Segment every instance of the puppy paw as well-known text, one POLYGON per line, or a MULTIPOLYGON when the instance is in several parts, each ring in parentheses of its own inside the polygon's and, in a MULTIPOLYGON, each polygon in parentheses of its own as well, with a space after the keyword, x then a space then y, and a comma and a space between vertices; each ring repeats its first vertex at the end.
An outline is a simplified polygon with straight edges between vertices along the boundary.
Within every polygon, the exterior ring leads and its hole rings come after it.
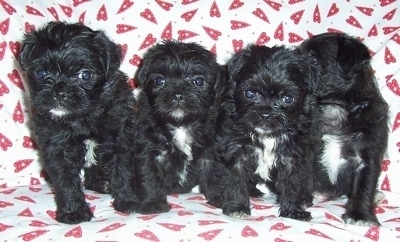
POLYGON ((123 201, 115 199, 113 202, 113 206, 116 211, 126 214, 130 214, 134 212, 138 208, 139 204, 139 202, 137 201, 123 201))
POLYGON ((386 197, 384 193, 380 191, 376 191, 374 198, 374 204, 377 205, 381 203, 385 198, 386 197))
POLYGON ((137 213, 144 214, 156 214, 161 213, 168 212, 171 208, 169 204, 165 202, 161 202, 157 201, 155 202, 144 202, 138 207, 137 212, 137 213))
POLYGON ((109 188, 109 182, 107 181, 101 181, 95 184, 93 183, 85 183, 85 188, 89 190, 92 190, 101 194, 108 194, 110 193, 109 188))
POLYGON ((69 224, 77 224, 83 222, 87 222, 91 220, 93 216, 93 214, 89 208, 87 207, 81 210, 78 210, 74 212, 68 213, 58 211, 57 210, 55 219, 59 222, 69 224))
POLYGON ((342 218, 346 224, 348 224, 360 226, 367 227, 376 226, 380 226, 380 224, 375 216, 372 216, 372 218, 362 218, 364 219, 358 218, 353 217, 355 216, 351 216, 348 214, 344 214, 342 217, 342 218))
POLYGON ((280 212, 280 216, 283 217, 290 218, 302 221, 311 221, 312 218, 311 213, 303 210, 297 209, 293 209, 295 210, 281 210, 280 212))
POLYGON ((242 207, 244 208, 234 209, 223 209, 223 214, 224 214, 231 217, 241 219, 245 219, 249 218, 251 214, 250 209, 249 207, 242 207))

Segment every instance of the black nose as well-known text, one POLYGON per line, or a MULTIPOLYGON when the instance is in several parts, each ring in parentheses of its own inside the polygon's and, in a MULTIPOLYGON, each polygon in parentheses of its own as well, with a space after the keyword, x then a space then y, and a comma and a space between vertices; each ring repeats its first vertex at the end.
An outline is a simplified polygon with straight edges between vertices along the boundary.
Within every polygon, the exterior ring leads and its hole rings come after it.
POLYGON ((271 113, 262 113, 261 115, 261 119, 269 120, 271 115, 269 114, 271 113))
POLYGON ((184 100, 184 98, 182 94, 175 94, 174 98, 173 99, 174 102, 180 102, 184 100))
POLYGON ((61 83, 56 84, 53 89, 53 98, 56 100, 66 100, 68 99, 68 95, 66 90, 66 86, 65 83, 61 82, 61 83))

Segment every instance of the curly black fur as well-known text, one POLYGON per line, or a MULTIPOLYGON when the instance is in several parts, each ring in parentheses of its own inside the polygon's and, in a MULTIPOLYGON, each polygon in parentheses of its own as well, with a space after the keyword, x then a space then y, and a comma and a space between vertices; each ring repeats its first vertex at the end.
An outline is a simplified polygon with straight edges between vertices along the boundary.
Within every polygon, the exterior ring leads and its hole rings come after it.
POLYGON ((315 117, 316 101, 312 94, 314 86, 314 79, 307 58, 294 50, 279 46, 270 48, 263 46, 250 45, 239 53, 234 55, 227 65, 231 81, 229 90, 224 101, 225 111, 221 119, 222 123, 217 132, 216 152, 218 160, 226 164, 236 177, 240 177, 240 185, 246 189, 246 196, 258 196, 262 194, 256 187, 256 183, 264 183, 276 195, 276 199, 280 206, 280 216, 303 220, 311 220, 310 212, 305 211, 305 207, 312 205, 311 182, 309 174, 312 166, 313 146, 318 139, 311 133, 312 124, 315 117))
POLYGON ((42 28, 25 36, 22 50, 19 57, 20 65, 26 73, 26 81, 30 91, 34 128, 45 169, 54 187, 57 208, 56 220, 65 223, 73 224, 91 220, 93 215, 85 201, 80 175, 81 169, 85 168, 85 187, 104 193, 110 192, 114 199, 113 205, 116 210, 129 213, 133 211, 138 204, 138 200, 132 189, 131 156, 135 125, 133 115, 134 98, 127 82, 127 77, 119 70, 121 53, 116 44, 109 40, 103 32, 94 30, 79 24, 69 24, 61 22, 51 22, 42 28))
POLYGON ((381 163, 386 151, 389 131, 388 120, 388 106, 379 91, 370 62, 371 58, 367 47, 357 39, 342 33, 324 33, 312 37, 300 45, 299 49, 312 61, 314 71, 318 77, 315 90, 321 115, 321 121, 316 123, 322 135, 322 140, 315 163, 314 191, 325 195, 332 200, 343 195, 347 195, 349 199, 346 205, 346 211, 343 217, 346 223, 368 226, 380 225, 374 212, 374 196, 377 188, 377 184, 381 171, 381 163))
POLYGON ((194 186, 200 185, 200 189, 205 195, 209 203, 222 208, 224 213, 231 216, 244 217, 250 213, 249 201, 241 195, 242 191, 236 188, 237 184, 223 164, 215 162, 213 149, 215 128, 222 87, 226 79, 226 72, 216 61, 214 55, 196 43, 183 43, 175 41, 167 41, 152 47, 145 55, 137 73, 138 88, 136 93, 138 99, 141 119, 136 148, 137 162, 140 162, 139 176, 141 180, 138 193, 142 200, 138 213, 155 213, 166 212, 170 210, 166 197, 169 194, 190 192, 194 186))

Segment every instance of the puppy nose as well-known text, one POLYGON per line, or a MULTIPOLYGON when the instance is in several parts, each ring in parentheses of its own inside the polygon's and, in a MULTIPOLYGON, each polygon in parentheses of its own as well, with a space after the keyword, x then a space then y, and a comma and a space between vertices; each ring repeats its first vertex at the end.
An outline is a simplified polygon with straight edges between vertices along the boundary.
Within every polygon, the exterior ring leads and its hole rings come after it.
POLYGON ((184 100, 184 98, 182 94, 175 94, 174 98, 173 99, 174 102, 180 102, 184 100))
POLYGON ((53 91, 53 98, 56 100, 66 100, 68 97, 68 95, 65 89, 66 89, 66 87, 65 83, 59 83, 55 85, 53 91))

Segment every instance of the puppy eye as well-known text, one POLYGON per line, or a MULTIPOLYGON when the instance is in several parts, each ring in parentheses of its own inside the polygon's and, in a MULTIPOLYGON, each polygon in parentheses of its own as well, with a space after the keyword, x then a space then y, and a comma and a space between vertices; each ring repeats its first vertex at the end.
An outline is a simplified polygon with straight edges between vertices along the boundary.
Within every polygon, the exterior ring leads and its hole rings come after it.
POLYGON ((282 99, 285 104, 290 104, 294 102, 294 97, 288 95, 284 95, 282 99))
POLYGON ((202 77, 196 77, 193 82, 195 85, 199 86, 203 86, 204 82, 204 78, 202 77))
POLYGON ((154 81, 157 86, 160 86, 165 84, 165 79, 163 77, 159 76, 157 77, 156 77, 154 81))
POLYGON ((254 92, 250 90, 246 90, 244 94, 246 95, 244 96, 248 99, 251 99, 255 97, 256 96, 256 92, 254 92))
POLYGON ((44 80, 46 77, 47 76, 47 72, 43 70, 39 70, 34 72, 34 77, 38 80, 44 80))
POLYGON ((82 71, 78 74, 78 78, 79 78, 86 81, 90 79, 92 75, 90 71, 86 70, 83 71, 82 71))

